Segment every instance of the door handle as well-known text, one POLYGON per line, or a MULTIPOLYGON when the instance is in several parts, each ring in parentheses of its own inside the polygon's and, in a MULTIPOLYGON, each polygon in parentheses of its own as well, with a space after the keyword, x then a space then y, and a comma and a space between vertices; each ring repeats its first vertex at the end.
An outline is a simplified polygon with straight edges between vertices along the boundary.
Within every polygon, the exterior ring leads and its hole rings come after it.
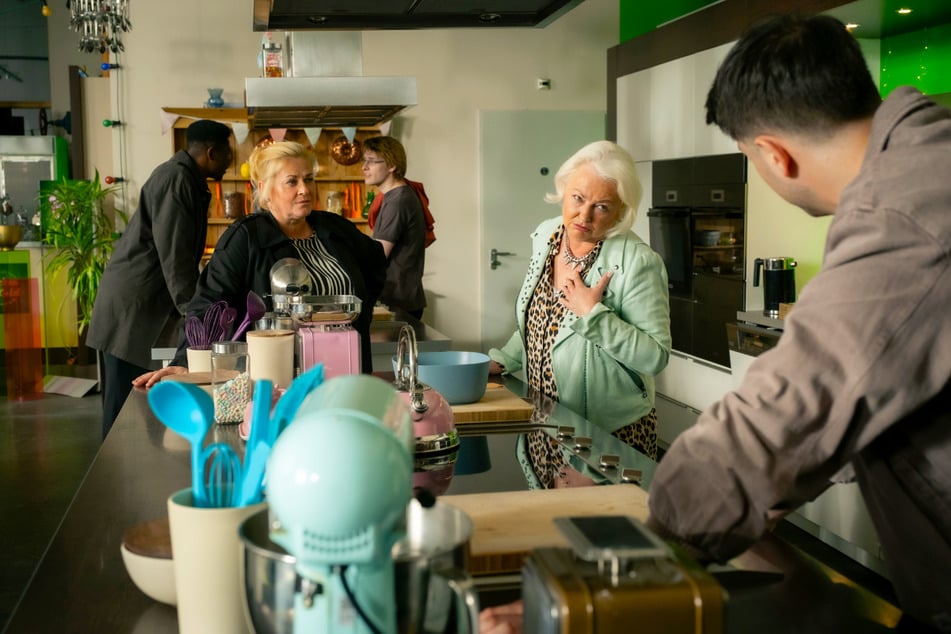
POLYGON ((493 247, 490 252, 490 268, 494 270, 500 266, 501 262, 497 259, 501 256, 514 256, 518 254, 511 252, 507 252, 499 251, 493 247))

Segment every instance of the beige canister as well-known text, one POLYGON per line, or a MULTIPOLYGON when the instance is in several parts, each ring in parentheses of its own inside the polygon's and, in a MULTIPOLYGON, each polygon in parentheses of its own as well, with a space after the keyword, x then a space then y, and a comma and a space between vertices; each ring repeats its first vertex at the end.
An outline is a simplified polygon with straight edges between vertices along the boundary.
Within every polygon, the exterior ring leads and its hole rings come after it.
POLYGON ((277 387, 287 388, 290 384, 294 377, 294 330, 255 330, 247 333, 246 337, 248 345, 250 376, 251 380, 268 379, 277 387))

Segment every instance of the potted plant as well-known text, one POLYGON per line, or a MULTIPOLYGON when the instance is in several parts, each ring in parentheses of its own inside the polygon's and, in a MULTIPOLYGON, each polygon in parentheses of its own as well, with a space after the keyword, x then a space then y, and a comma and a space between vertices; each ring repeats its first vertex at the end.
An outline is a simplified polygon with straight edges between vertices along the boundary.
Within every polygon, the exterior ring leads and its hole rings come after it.
MULTIPOLYGON (((102 274, 113 250, 113 243, 117 237, 113 215, 107 205, 107 198, 119 188, 115 187, 102 188, 97 171, 93 180, 58 180, 48 193, 43 224, 43 242, 53 248, 47 263, 47 275, 54 276, 66 267, 67 282, 77 303, 78 331, 81 336, 88 325, 102 274)), ((128 216, 121 210, 115 208, 114 213, 125 225, 128 216)))

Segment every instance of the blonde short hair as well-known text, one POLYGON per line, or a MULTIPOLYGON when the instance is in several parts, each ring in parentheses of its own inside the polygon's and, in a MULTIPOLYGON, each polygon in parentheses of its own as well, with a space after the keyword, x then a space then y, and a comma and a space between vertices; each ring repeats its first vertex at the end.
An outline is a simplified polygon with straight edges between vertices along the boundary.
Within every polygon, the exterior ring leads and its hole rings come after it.
POLYGON ((591 165, 600 176, 615 183, 622 206, 617 223, 605 235, 609 238, 631 231, 642 194, 642 187, 638 177, 634 159, 627 151, 617 144, 607 140, 593 142, 583 147, 563 163, 554 177, 556 192, 545 195, 546 202, 558 204, 562 203, 566 185, 576 170, 585 165, 591 165))
POLYGON ((270 197, 270 193, 273 186, 273 180, 286 161, 290 159, 303 159, 317 172, 317 160, 313 153, 306 147, 300 143, 289 141, 282 141, 257 147, 251 154, 248 161, 250 169, 250 178, 255 187, 253 203, 256 208, 267 209, 266 202, 270 197), (262 183, 259 187, 258 183, 262 183))

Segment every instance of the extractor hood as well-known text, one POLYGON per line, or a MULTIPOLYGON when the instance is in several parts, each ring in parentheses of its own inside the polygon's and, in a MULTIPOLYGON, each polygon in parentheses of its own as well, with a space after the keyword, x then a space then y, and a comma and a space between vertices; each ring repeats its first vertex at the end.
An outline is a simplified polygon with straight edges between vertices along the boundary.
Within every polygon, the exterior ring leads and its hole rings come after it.
POLYGON ((579 4, 584 0, 253 0, 253 31, 299 30, 359 30, 392 29, 527 27, 544 27, 579 4))
POLYGON ((417 104, 416 77, 308 77, 246 78, 246 97, 250 126, 257 128, 270 127, 293 128, 318 127, 371 127, 389 120, 404 109, 417 104))
POLYGON ((287 77, 246 78, 245 87, 249 124, 253 128, 372 127, 387 121, 405 109, 418 103, 416 77, 394 76, 362 76, 362 35, 357 31, 342 32, 289 32, 283 42, 287 50, 287 77))

